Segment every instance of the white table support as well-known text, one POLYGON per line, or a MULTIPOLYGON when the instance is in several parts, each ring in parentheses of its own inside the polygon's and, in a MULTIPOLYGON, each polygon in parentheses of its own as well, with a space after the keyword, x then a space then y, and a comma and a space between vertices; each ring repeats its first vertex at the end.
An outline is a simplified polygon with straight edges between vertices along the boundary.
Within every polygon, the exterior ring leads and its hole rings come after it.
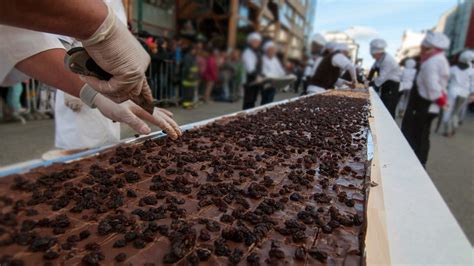
MULTIPOLYGON (((379 171, 381 180, 381 187, 383 191, 383 200, 389 253, 389 260, 392 265, 473 265, 473 250, 468 240, 427 173, 418 160, 405 138, 376 93, 371 89, 372 114, 374 118, 372 125, 375 136, 375 150, 379 168, 374 170, 379 171)), ((367 249, 367 259, 369 266, 371 263, 371 250, 367 249)), ((369 228, 372 222, 369 220, 369 228)))

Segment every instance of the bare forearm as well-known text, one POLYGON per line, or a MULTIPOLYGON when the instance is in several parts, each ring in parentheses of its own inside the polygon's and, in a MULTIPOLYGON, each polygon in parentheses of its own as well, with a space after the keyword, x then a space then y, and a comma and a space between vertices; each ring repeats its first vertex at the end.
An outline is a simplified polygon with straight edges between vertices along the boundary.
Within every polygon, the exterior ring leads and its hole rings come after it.
POLYGON ((64 64, 65 49, 51 49, 37 54, 22 61, 15 66, 18 69, 27 75, 53 87, 57 88, 71 95, 78 97, 80 90, 84 84, 84 82, 80 80, 79 76, 65 69, 64 64))
POLYGON ((4 24, 34 30, 59 34, 74 37, 80 39, 86 39, 92 35, 98 28, 104 20, 107 15, 107 9, 105 4, 100 0, 0 0, 0 24, 4 24))

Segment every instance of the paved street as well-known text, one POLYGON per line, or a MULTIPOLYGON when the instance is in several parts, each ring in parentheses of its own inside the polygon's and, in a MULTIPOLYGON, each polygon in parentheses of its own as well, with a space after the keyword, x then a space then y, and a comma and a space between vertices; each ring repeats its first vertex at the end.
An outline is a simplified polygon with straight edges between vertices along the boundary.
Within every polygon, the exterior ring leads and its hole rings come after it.
MULTIPOLYGON (((474 114, 468 116, 463 126, 456 136, 452 138, 447 138, 437 135, 432 135, 432 148, 428 165, 428 171, 435 184, 472 243, 474 243, 474 143, 474 114)), ((43 153, 53 148, 54 142, 54 122, 50 120, 28 122, 26 125, 16 124, 0 124, 0 145, 2 152, 0 156, 0 167, 17 162, 40 158, 43 153)), ((179 108, 170 108, 179 124, 185 124, 241 110, 241 102, 235 103, 213 103, 201 106, 192 110, 186 110, 179 108)), ((281 93, 277 95, 277 100, 297 96, 291 93, 281 93)), ((124 128, 121 133, 124 138, 132 136, 133 132, 124 128)))

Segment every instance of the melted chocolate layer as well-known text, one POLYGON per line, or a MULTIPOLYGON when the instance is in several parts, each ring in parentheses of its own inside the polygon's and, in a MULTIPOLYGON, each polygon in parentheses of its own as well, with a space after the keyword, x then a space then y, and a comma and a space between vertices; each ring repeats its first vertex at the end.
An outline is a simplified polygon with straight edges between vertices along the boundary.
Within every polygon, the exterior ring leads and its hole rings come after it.
POLYGON ((121 145, 96 156, 68 164, 60 164, 34 170, 26 174, 9 176, 0 180, 0 265, 33 265, 50 263, 54 265, 97 264, 150 265, 170 264, 183 265, 233 265, 279 265, 360 264, 362 260, 365 217, 366 139, 368 124, 367 99, 328 95, 310 97, 278 106, 253 114, 223 119, 209 125, 186 132, 177 142, 167 138, 148 140, 141 144, 121 145))

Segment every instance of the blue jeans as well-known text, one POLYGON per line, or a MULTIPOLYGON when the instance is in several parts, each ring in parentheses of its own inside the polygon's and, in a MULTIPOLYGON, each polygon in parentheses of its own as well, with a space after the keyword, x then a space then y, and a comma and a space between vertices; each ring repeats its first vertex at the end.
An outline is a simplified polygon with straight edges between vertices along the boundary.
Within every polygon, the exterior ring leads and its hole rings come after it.
POLYGON ((21 83, 18 83, 13 86, 9 88, 7 95, 7 103, 13 110, 15 112, 21 109, 22 107, 20 102, 20 98, 23 91, 23 88, 21 83))

